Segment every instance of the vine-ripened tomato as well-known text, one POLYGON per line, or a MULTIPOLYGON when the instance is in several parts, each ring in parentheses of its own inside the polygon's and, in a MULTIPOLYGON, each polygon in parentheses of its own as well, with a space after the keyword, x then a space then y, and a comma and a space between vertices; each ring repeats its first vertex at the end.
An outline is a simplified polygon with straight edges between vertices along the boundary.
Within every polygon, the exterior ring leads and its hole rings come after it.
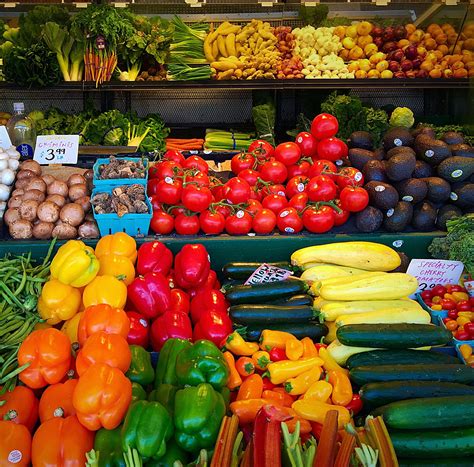
POLYGON ((264 196, 262 192, 262 190, 258 189, 257 185, 252 187, 251 186, 251 191, 250 198, 248 199, 252 199, 260 201, 262 200, 264 196))
POLYGON ((286 142, 278 145, 275 149, 274 154, 274 158, 278 161, 282 163, 286 166, 290 166, 298 162, 301 156, 301 150, 297 143, 291 142, 286 142))
POLYGON ((308 173, 311 167, 311 165, 308 161, 304 160, 301 160, 295 164, 288 167, 287 166, 288 175, 288 179, 292 179, 290 178, 300 175, 308 175, 308 173))
POLYGON ((304 157, 317 157, 317 141, 311 133, 304 131, 306 132, 301 132, 295 137, 295 142, 299 147, 301 151, 301 155, 304 157))
POLYGON ((234 174, 238 175, 244 170, 249 169, 253 169, 256 163, 256 158, 253 154, 249 153, 241 153, 233 156, 231 160, 231 169, 234 174))
POLYGON ((248 149, 248 153, 252 153, 260 160, 269 160, 273 156, 274 152, 274 147, 268 142, 264 140, 254 140, 250 145, 248 149))
POLYGON ((212 184, 208 187, 210 188, 214 198, 216 202, 218 202, 224 199, 223 192, 223 185, 219 183, 220 184, 214 183, 216 184, 212 184))
POLYGON ((276 215, 273 211, 269 209, 264 208, 254 215, 252 222, 252 229, 255 233, 260 234, 268 234, 272 232, 276 227, 277 219, 276 215))
POLYGON ((307 175, 310 179, 319 175, 324 175, 330 177, 333 181, 337 181, 337 166, 333 162, 328 160, 321 159, 313 162, 313 164, 310 168, 307 175))
POLYGON ((249 199, 247 203, 246 211, 253 216, 258 212, 263 209, 263 207, 261 203, 258 199, 249 199))
POLYGON ((294 195, 288 202, 288 206, 295 208, 297 211, 301 213, 306 207, 308 203, 309 198, 308 197, 308 193, 304 192, 303 193, 299 193, 294 195))
POLYGON ((232 214, 232 210, 230 206, 225 205, 221 204, 214 207, 214 211, 215 210, 224 216, 224 218, 226 218, 232 214))
POLYGON ((341 204, 339 199, 336 199, 335 202, 336 206, 339 208, 340 212, 339 212, 334 209, 333 208, 334 214, 334 226, 338 226, 342 225, 346 223, 350 216, 350 212, 344 209, 342 209, 341 204))
POLYGON ((245 180, 238 177, 233 177, 224 184, 223 190, 223 194, 225 199, 230 203, 234 204, 238 204, 246 202, 249 198, 251 193, 251 189, 249 184, 245 180))
POLYGON ((276 215, 284 208, 289 204, 285 196, 283 196, 276 194, 271 194, 262 199, 262 207, 272 210, 276 215))
POLYGON ((338 138, 334 137, 330 137, 319 141, 317 149, 318 155, 320 157, 327 160, 334 161, 340 160, 346 158, 348 155, 348 149, 347 145, 343 141, 338 138))
POLYGON ((264 186, 261 190, 260 190, 264 197, 270 194, 277 194, 282 196, 286 196, 286 189, 284 185, 280 184, 272 184, 264 186))
POLYGON ((286 187, 286 197, 289 199, 295 195, 306 191, 306 187, 310 179, 306 176, 297 176, 292 178, 287 182, 286 187))
POLYGON ((185 179, 187 183, 192 183, 200 186, 207 187, 210 185, 210 181, 209 177, 206 173, 199 171, 196 173, 192 174, 188 174, 185 179))
POLYGON ((268 161, 261 165, 259 170, 261 174, 262 179, 267 182, 271 182, 280 184, 285 182, 287 178, 287 168, 283 163, 276 161, 268 161))
POLYGON ((160 202, 165 204, 174 205, 179 203, 181 199, 182 191, 182 184, 181 180, 177 179, 173 179, 167 176, 165 180, 160 180, 156 186, 155 191, 155 195, 160 202))
POLYGON ((244 169, 246 170, 242 170, 239 174, 239 178, 240 178, 244 180, 252 187, 256 185, 260 176, 260 172, 256 170, 250 169, 244 169))
POLYGON ((220 212, 216 211, 205 210, 201 213, 199 217, 200 229, 206 234, 210 234, 215 235, 219 234, 223 232, 225 228, 225 218, 220 212))
POLYGON ((353 167, 344 167, 338 172, 337 183, 340 189, 341 189, 347 186, 363 186, 364 182, 364 178, 362 173, 357 169, 353 167))
POLYGON ((295 208, 287 207, 280 211, 277 215, 277 226, 280 231, 285 233, 292 234, 300 232, 304 228, 303 222, 299 214, 295 208))
POLYGON ((233 235, 245 235, 251 231, 252 225, 252 219, 251 215, 242 210, 238 210, 235 214, 228 216, 225 223, 225 229, 228 234, 233 235))
POLYGON ((337 193, 337 187, 335 183, 328 177, 321 175, 310 179, 307 185, 307 189, 306 190, 308 194, 309 200, 314 202, 321 201, 331 201, 336 197, 337 193))
POLYGON ((309 232, 314 233, 323 233, 329 231, 334 225, 334 211, 331 207, 327 206, 321 206, 319 209, 315 206, 310 206, 303 212, 302 218, 304 226, 309 232))
POLYGON ((149 196, 149 200, 152 206, 153 213, 154 212, 163 210, 163 207, 156 194, 149 196))
POLYGON ((196 169, 203 173, 207 174, 209 170, 209 167, 207 163, 204 159, 199 156, 195 155, 194 155, 187 157, 184 163, 182 164, 183 168, 188 169, 196 169))
POLYGON ((181 165, 185 162, 185 158, 181 151, 179 150, 168 150, 164 153, 163 158, 165 160, 173 161, 176 163, 181 165))
POLYGON ((198 215, 188 215, 184 213, 178 214, 175 218, 175 229, 178 234, 183 235, 195 235, 199 232, 200 228, 200 224, 198 215))
POLYGON ((327 138, 332 137, 336 135, 338 131, 338 123, 337 119, 333 116, 329 114, 325 113, 321 113, 314 118, 311 125, 311 133, 315 139, 320 140, 327 138))
POLYGON ((201 212, 207 209, 212 201, 212 194, 210 189, 206 187, 192 184, 187 184, 182 190, 181 199, 182 203, 185 207, 187 209, 194 212, 201 212))
POLYGON ((164 160, 157 163, 153 166, 155 171, 156 176, 152 178, 164 179, 167 177, 174 178, 178 176, 183 174, 183 169, 181 165, 173 161, 169 160, 164 160))
POLYGON ((174 229, 174 220, 173 216, 163 211, 155 211, 153 214, 150 225, 151 230, 156 234, 163 235, 167 235, 171 233, 174 229))
POLYGON ((366 208, 369 202, 369 197, 367 192, 364 188, 360 187, 346 187, 341 190, 339 195, 341 208, 350 212, 357 212, 361 211, 366 208))

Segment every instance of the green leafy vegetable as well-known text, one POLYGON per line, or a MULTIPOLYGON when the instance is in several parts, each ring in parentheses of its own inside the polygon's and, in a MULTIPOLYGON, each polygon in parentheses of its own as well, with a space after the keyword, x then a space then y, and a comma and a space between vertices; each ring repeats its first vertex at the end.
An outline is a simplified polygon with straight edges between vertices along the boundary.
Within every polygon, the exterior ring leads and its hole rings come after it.
POLYGON ((316 27, 320 26, 323 21, 326 20, 329 12, 328 6, 323 4, 318 4, 317 6, 311 7, 305 5, 301 5, 299 9, 299 18, 303 21, 305 25, 311 25, 316 28, 316 27))
POLYGON ((263 139, 267 141, 273 145, 275 145, 275 137, 274 130, 276 118, 276 110, 274 105, 272 102, 254 106, 252 109, 252 114, 254 125, 257 131, 257 136, 259 139, 263 139))

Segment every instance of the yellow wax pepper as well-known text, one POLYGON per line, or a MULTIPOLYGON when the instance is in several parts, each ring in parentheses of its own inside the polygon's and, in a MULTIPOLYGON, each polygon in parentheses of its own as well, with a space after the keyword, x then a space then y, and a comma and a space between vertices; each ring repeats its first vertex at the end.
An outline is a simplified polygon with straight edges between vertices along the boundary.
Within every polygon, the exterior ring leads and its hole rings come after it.
POLYGON ((50 269, 52 279, 58 279, 61 283, 75 287, 83 287, 92 281, 96 276, 99 270, 99 262, 94 254, 94 250, 90 247, 85 245, 82 241, 76 240, 70 240, 62 246, 61 246, 52 261, 50 269))
POLYGON ((260 347, 262 350, 269 351, 274 348, 285 350, 286 348, 286 344, 288 340, 296 340, 295 336, 289 333, 281 331, 271 330, 263 330, 261 334, 260 347))
POLYGON ((114 276, 122 280, 128 286, 134 280, 135 276, 135 269, 133 264, 128 257, 114 254, 106 255, 100 257, 99 262, 100 264, 99 275, 109 275, 114 276))
POLYGON ((270 363, 267 368, 270 377, 270 381, 274 384, 278 385, 283 383, 291 378, 294 378, 316 366, 322 366, 324 361, 317 357, 312 357, 314 358, 303 359, 296 361, 284 360, 276 362, 270 363))
POLYGON ((335 370, 341 371, 347 375, 349 374, 349 373, 347 369, 343 369, 334 359, 330 354, 327 349, 328 348, 321 347, 319 350, 319 357, 324 361, 323 366, 326 371, 335 370))
POLYGON ((225 348, 231 352, 235 355, 242 356, 250 356, 260 349, 257 343, 250 342, 246 342, 238 332, 236 330, 226 338, 225 348))
POLYGON ((81 295, 79 290, 69 285, 63 283, 56 279, 52 279, 44 284, 41 295, 38 301, 38 311, 41 317, 47 320, 47 323, 53 325, 71 318, 79 311, 81 300, 81 295))
POLYGON ((295 361, 299 359, 303 356, 304 350, 304 346, 302 342, 295 338, 286 341, 285 348, 285 353, 289 360, 295 361))
POLYGON ((307 420, 323 424, 327 413, 331 410, 335 410, 338 411, 338 428, 341 429, 350 422, 351 416, 349 410, 342 406, 327 404, 315 399, 308 399, 304 398, 296 401, 292 404, 292 408, 296 413, 299 416, 307 420))
POLYGON ((107 304, 113 307, 123 309, 126 303, 127 295, 127 288, 125 284, 114 276, 105 275, 103 276, 98 276, 90 283, 85 288, 83 294, 83 303, 85 308, 93 305, 102 304, 107 304))
POLYGON ((103 237, 99 240, 96 246, 95 251, 96 256, 100 258, 103 256, 113 254, 121 256, 126 256, 134 265, 137 255, 136 242, 134 238, 123 232, 117 232, 117 233, 103 237))
POLYGON ((312 384, 304 394, 302 399, 314 399, 326 403, 329 399, 332 393, 333 389, 332 385, 328 382, 324 380, 319 380, 312 384))
POLYGON ((78 330, 79 322, 84 312, 79 312, 68 320, 64 322, 61 328, 61 332, 67 335, 72 343, 78 342, 78 330))
POLYGON ((291 378, 285 382, 284 387, 285 391, 291 395, 300 395, 305 393, 309 389, 311 385, 318 381, 321 376, 322 371, 320 366, 316 366, 294 378, 291 378))

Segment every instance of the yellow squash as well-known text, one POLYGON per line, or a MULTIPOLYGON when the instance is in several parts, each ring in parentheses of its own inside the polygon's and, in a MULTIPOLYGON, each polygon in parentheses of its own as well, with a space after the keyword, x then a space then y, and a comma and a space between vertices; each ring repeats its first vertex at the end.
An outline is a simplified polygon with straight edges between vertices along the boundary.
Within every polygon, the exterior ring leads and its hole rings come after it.
POLYGON ((349 273, 345 271, 341 268, 337 266, 323 265, 319 266, 314 266, 311 268, 305 270, 301 275, 301 279, 311 283, 321 281, 325 279, 336 277, 342 277, 349 276, 349 273))
POLYGON ((374 350, 377 350, 374 348, 359 347, 347 346, 342 344, 336 339, 326 348, 331 357, 340 365, 344 365, 349 357, 356 354, 374 350))
POLYGON ((400 324, 404 323, 423 324, 429 324, 431 321, 431 317, 429 313, 420 308, 419 310, 404 310, 380 311, 343 315, 338 316, 335 322, 337 327, 352 324, 400 324))
MULTIPOLYGON (((312 295, 316 296, 320 295, 321 288, 325 286, 334 285, 346 285, 354 281, 366 279, 374 277, 377 277, 388 274, 384 272, 370 271, 352 275, 348 275, 341 277, 336 277, 328 278, 318 282, 315 282, 311 285, 310 292, 312 295)), ((333 300, 344 300, 342 299, 330 299, 333 300)))

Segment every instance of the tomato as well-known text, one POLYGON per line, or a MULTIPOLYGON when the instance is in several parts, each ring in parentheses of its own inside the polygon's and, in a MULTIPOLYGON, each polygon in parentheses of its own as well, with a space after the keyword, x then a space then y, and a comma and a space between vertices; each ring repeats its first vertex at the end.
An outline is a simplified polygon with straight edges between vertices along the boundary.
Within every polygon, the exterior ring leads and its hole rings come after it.
POLYGON ((209 188, 195 185, 193 184, 187 184, 182 190, 182 195, 181 197, 182 203, 186 209, 196 212, 201 212, 207 209, 212 201, 212 194, 209 188))
POLYGON ((210 184, 210 180, 207 174, 203 172, 199 171, 198 172, 190 175, 188 174, 185 179, 187 183, 192 183, 199 186, 208 187, 210 184))
POLYGON ((298 162, 301 156, 301 149, 296 143, 292 142, 286 142, 278 145, 275 149, 274 154, 274 158, 278 161, 282 163, 286 166, 290 166, 298 162))
POLYGON ((317 141, 311 133, 307 132, 300 132, 296 137, 295 142, 299 147, 301 151, 301 155, 304 157, 313 157, 317 156, 317 141))
POLYGON ((225 217, 219 212, 206 210, 200 213, 199 219, 200 229, 206 234, 211 234, 215 235, 219 234, 223 232, 225 228, 225 217))
POLYGON ((335 183, 328 177, 321 175, 311 179, 308 183, 306 190, 308 194, 309 200, 314 202, 319 201, 331 201, 336 197, 337 193, 337 187, 335 183))
POLYGON ((179 175, 183 174, 182 166, 173 161, 169 160, 165 160, 155 164, 154 166, 156 177, 153 178, 164 179, 167 177, 174 178, 179 175))
POLYGON ((169 214, 163 211, 154 211, 153 214, 150 225, 151 230, 156 234, 163 235, 168 235, 173 231, 174 227, 174 218, 169 214))
POLYGON ((457 301, 456 307, 458 311, 471 311, 471 306, 468 300, 463 300, 458 302, 457 301))
POLYGON ((474 322, 470 322, 472 323, 466 323, 464 326, 464 330, 471 336, 471 340, 474 336, 474 322))
POLYGON ((256 140, 251 143, 248 149, 248 152, 253 153, 258 159, 263 160, 267 160, 274 155, 274 147, 268 142, 264 140, 256 140))
POLYGON ((203 173, 207 174, 209 169, 207 162, 202 158, 200 156, 194 155, 193 156, 189 156, 182 165, 183 168, 190 169, 196 169, 203 173))
POLYGON ((188 215, 184 213, 175 216, 175 229, 178 234, 183 235, 195 235, 200 231, 200 226, 199 217, 196 215, 188 215))
POLYGON ((270 194, 265 197, 262 201, 262 206, 273 211, 277 215, 283 208, 287 207, 288 203, 286 197, 276 194, 270 194))
POLYGON ((456 308, 456 303, 454 300, 448 299, 442 299, 440 303, 442 307, 443 310, 455 310, 456 308))
POLYGON ((459 285, 455 284, 451 285, 448 285, 447 288, 447 292, 451 293, 454 292, 466 292, 466 289, 463 287, 459 285))
POLYGON ((453 331, 457 329, 458 325, 458 323, 454 320, 450 320, 445 323, 446 328, 450 331, 453 331))
POLYGON ((341 190, 340 194, 340 198, 341 208, 348 211, 353 212, 357 212, 363 210, 368 205, 369 201, 369 197, 367 192, 364 188, 360 187, 346 187, 341 190))
POLYGON ((257 213, 253 218, 252 225, 252 229, 255 233, 260 234, 268 234, 272 232, 275 228, 277 223, 277 219, 276 215, 273 211, 269 209, 264 208, 257 213))
POLYGON ((185 162, 185 158, 181 151, 179 150, 168 150, 164 153, 163 158, 165 160, 169 160, 181 165, 185 162))
POLYGON ((280 184, 275 184, 271 185, 267 185, 265 186, 260 190, 264 197, 271 194, 277 194, 282 196, 286 196, 286 189, 284 185, 280 184))
POLYGON ((263 195, 262 190, 258 189, 257 185, 253 187, 251 187, 251 191, 250 198, 248 199, 252 199, 260 201, 263 199, 263 195))
POLYGON ((429 300, 431 300, 433 296, 434 295, 432 290, 426 290, 421 293, 421 296, 424 301, 429 300))
POLYGON ((225 231, 231 235, 245 235, 251 231, 252 225, 252 218, 249 214, 242 210, 240 210, 226 218, 225 227, 225 231))
POLYGON ((318 208, 314 206, 309 206, 304 212, 302 217, 303 219, 304 226, 309 232, 316 233, 323 233, 329 231, 334 225, 334 211, 331 207, 327 206, 321 206, 318 210, 318 208))
POLYGON ((152 206, 152 210, 154 211, 158 211, 163 210, 163 207, 158 198, 156 194, 149 196, 149 200, 152 206))
POLYGON ((255 199, 249 199, 247 203, 246 211, 253 216, 258 212, 263 209, 263 207, 259 200, 255 199))
POLYGON ((287 170, 286 166, 282 163, 278 161, 268 161, 263 164, 260 168, 261 177, 264 181, 276 183, 284 183, 287 178, 287 170))
POLYGON ((236 155, 232 157, 231 162, 231 168, 232 172, 238 175, 244 170, 249 169, 253 169, 256 163, 256 158, 253 154, 249 153, 236 154, 236 155))
POLYGON ((447 288, 442 285, 436 285, 432 290, 432 296, 437 296, 444 297, 444 294, 447 293, 447 288))
POLYGON ((338 131, 338 123, 337 119, 333 116, 329 114, 325 113, 321 113, 314 118, 311 125, 311 134, 315 139, 320 140, 327 138, 332 137, 336 135, 338 131))
POLYGON ((339 187, 341 189, 347 186, 363 186, 364 182, 364 178, 362 173, 357 169, 353 167, 344 167, 339 171, 337 179, 337 184, 339 187))
POLYGON ((448 310, 448 317, 451 319, 456 319, 458 316, 458 311, 455 309, 450 309, 452 310, 448 310))
POLYGON ((223 193, 224 197, 229 203, 236 204, 245 203, 249 198, 251 193, 251 189, 249 184, 244 180, 238 177, 234 177, 227 181, 223 189, 223 193))
POLYGON ((160 202, 165 204, 174 205, 179 203, 181 199, 182 189, 182 184, 181 180, 177 179, 173 179, 167 176, 166 179, 159 180, 158 184, 156 186, 155 191, 155 195, 160 202))
POLYGON ((244 169, 246 170, 242 170, 239 174, 239 178, 244 180, 252 187, 256 185, 260 176, 260 172, 256 170, 252 169, 244 169))
POLYGON ((230 215, 231 215, 232 211, 231 207, 223 204, 222 204, 215 206, 213 209, 220 213, 226 218, 230 215))
POLYGON ((329 177, 335 181, 337 180, 337 167, 332 161, 322 159, 314 161, 307 174, 310 179, 319 175, 325 175, 329 177))
POLYGON ((303 193, 299 193, 294 195, 288 202, 288 206, 295 208, 300 213, 304 210, 307 205, 309 199, 307 194, 308 193, 304 192, 303 193))
POLYGON ((297 176, 292 178, 287 182, 286 187, 286 195, 288 199, 292 198, 295 195, 306 191, 307 184, 309 181, 309 177, 302 175, 304 176, 297 176))
POLYGON ((350 214, 350 212, 342 208, 340 204, 340 200, 336 199, 335 202, 336 206, 340 209, 340 213, 334 209, 334 226, 339 226, 345 224, 349 218, 350 214))
POLYGON ((290 179, 296 176, 301 175, 307 175, 311 167, 311 165, 308 161, 304 160, 300 160, 300 161, 293 165, 287 167, 288 175, 288 179, 290 179))
POLYGON ((170 212, 171 215, 175 217, 179 215, 180 214, 186 213, 186 208, 183 207, 185 206, 177 206, 173 208, 172 208, 170 212))
POLYGON ((277 226, 280 231, 291 234, 300 232, 304 228, 303 222, 299 214, 295 208, 287 207, 280 211, 277 216, 277 226))
POLYGON ((317 148, 318 154, 321 158, 326 160, 335 161, 340 160, 347 157, 348 153, 348 147, 343 141, 338 138, 334 137, 330 137, 319 141, 317 148))
POLYGON ((474 308, 474 297, 470 297, 469 301, 472 307, 474 308))
POLYGON ((454 335, 454 337, 458 340, 464 341, 470 339, 470 334, 464 330, 458 330, 454 335))

